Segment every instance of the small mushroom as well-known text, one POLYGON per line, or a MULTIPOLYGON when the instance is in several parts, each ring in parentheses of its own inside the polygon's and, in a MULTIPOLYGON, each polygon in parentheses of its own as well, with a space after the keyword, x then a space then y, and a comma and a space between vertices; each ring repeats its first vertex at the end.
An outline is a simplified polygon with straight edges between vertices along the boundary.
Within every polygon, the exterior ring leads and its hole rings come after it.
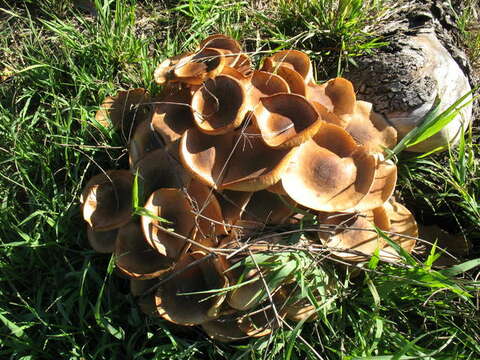
POLYGON ((158 277, 171 270, 173 264, 172 259, 160 254, 147 244, 144 238, 141 226, 137 223, 132 222, 119 229, 114 253, 117 268, 120 272, 128 277, 138 279, 149 279, 158 277))
POLYGON ((115 249, 115 245, 117 237, 118 229, 107 231, 93 231, 91 226, 87 225, 87 238, 90 245, 96 252, 103 253, 113 253, 115 249))
POLYGON ((155 295, 156 306, 159 314, 165 319, 171 322, 182 325, 190 326, 204 323, 219 316, 219 309, 225 299, 225 295, 221 290, 229 284, 226 277, 221 275, 218 265, 217 260, 213 258, 202 259, 202 258, 197 259, 189 254, 185 254, 178 261, 172 273, 172 278, 160 285, 155 295), (218 294, 212 294, 213 290, 218 290, 218 294))
POLYGON ((274 54, 270 57, 265 59, 264 62, 263 68, 265 71, 274 72, 276 68, 284 64, 289 64, 302 78, 305 83, 307 83, 313 80, 313 70, 311 62, 308 56, 304 53, 300 51, 294 50, 284 50, 274 54))
POLYGON ((151 194, 144 207, 149 213, 141 216, 142 227, 147 243, 161 254, 175 260, 180 256, 189 245, 186 240, 181 237, 189 237, 195 224, 194 217, 191 206, 183 192, 179 189, 163 188, 157 190, 151 194))
POLYGON ((148 153, 163 146, 163 142, 162 142, 157 134, 152 130, 151 123, 148 119, 140 123, 137 127, 133 136, 130 141, 128 145, 129 157, 129 161, 130 167, 134 167, 137 162, 141 159, 148 153))
POLYGON ((200 89, 195 92, 192 99, 192 107, 195 123, 202 132, 213 135, 218 135, 226 133, 240 126, 244 119, 247 110, 247 99, 244 87, 240 81, 228 75, 220 75, 212 79, 207 80, 200 89))
POLYGON ((298 95, 283 93, 261 98, 259 106, 256 110, 254 120, 261 132, 262 138, 267 145, 276 148, 291 148, 304 142, 316 134, 324 123, 316 110, 304 97, 298 95))
POLYGON ((83 190, 80 201, 82 205, 83 218, 90 226, 92 231, 106 231, 119 228, 130 221, 131 213, 133 177, 128 170, 110 170, 105 173, 99 174, 90 179, 83 190))

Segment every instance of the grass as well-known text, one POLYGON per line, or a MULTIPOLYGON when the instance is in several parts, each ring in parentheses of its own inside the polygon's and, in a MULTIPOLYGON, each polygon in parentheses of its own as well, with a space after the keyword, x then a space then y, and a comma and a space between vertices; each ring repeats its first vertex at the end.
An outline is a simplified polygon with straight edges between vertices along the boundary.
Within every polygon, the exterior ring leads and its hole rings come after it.
MULTIPOLYGON (((278 359, 317 358, 316 352, 325 359, 428 359, 473 359, 480 358, 478 308, 475 297, 478 287, 469 273, 455 279, 430 269, 434 256, 411 264, 406 268, 370 263, 367 271, 355 277, 355 271, 344 273, 339 267, 305 255, 296 274, 320 262, 336 282, 336 302, 317 322, 280 330, 273 336, 234 345, 214 344, 198 329, 185 330, 160 320, 143 317, 128 292, 128 283, 115 275, 112 260, 89 249, 79 210, 78 198, 85 180, 104 169, 128 167, 124 145, 119 135, 96 126, 91 120, 103 98, 121 88, 142 86, 154 93, 159 90, 152 81, 154 67, 163 59, 190 48, 208 33, 219 31, 247 40, 247 46, 253 51, 296 46, 325 59, 325 74, 338 73, 352 57, 381 44, 371 30, 389 7, 379 2, 336 1, 249 3, 194 0, 159 4, 147 1, 96 1, 97 15, 93 16, 65 1, 18 1, 13 5, 2 4, 0 9, 0 70, 3 76, 0 89, 0 357, 12 359, 278 359), (329 42, 340 46, 328 50, 329 42)), ((420 220, 444 224, 448 229, 461 231, 475 246, 473 256, 478 256, 480 175, 479 151, 475 136, 467 129, 466 141, 443 157, 400 158, 401 190, 420 220)), ((318 283, 307 277, 306 289, 318 288, 318 283)))

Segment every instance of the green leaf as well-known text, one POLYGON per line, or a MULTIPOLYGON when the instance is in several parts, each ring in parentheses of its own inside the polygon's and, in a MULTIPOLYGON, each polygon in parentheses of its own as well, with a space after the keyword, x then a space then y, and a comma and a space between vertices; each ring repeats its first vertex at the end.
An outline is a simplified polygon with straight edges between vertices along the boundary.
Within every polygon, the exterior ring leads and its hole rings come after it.
POLYGON ((458 275, 468 271, 478 266, 480 266, 480 258, 475 259, 471 260, 464 262, 464 263, 453 266, 450 268, 438 271, 443 275, 450 277, 456 276, 458 275))

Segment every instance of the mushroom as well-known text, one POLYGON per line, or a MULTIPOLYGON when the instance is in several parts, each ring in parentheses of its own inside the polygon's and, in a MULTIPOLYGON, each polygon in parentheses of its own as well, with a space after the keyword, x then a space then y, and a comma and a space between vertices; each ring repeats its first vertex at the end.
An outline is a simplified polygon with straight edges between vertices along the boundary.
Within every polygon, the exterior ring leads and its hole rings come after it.
POLYGON ((96 175, 88 181, 82 193, 80 201, 82 205, 83 218, 90 226, 92 231, 106 231, 116 229, 126 224, 130 221, 132 213, 131 207, 132 201, 132 195, 133 177, 128 170, 111 170, 104 173, 96 175))
POLYGON ((155 294, 155 301, 158 313, 165 319, 171 322, 182 325, 190 326, 204 323, 219 316, 219 309, 225 299, 225 295, 222 289, 229 285, 226 277, 221 274, 217 260, 213 258, 201 258, 197 259, 189 254, 184 254, 177 262, 175 267, 172 273, 172 277, 160 285, 155 294), (218 294, 211 294, 214 290, 218 290, 218 294))
POLYGON ((316 134, 324 123, 316 110, 304 97, 293 94, 281 93, 274 95, 260 98, 260 103, 255 112, 254 120, 261 132, 262 138, 267 145, 276 148, 290 148, 298 145, 304 142, 316 134))
POLYGON ((304 53, 300 51, 294 50, 284 50, 274 54, 270 57, 265 59, 264 62, 263 69, 266 71, 273 72, 280 66, 284 64, 290 65, 302 78, 305 83, 307 83, 313 80, 313 72, 312 65, 308 56, 304 53))
POLYGON ((282 176, 282 185, 290 197, 298 203, 311 209, 328 212, 341 211, 346 211, 355 207, 369 192, 374 180, 376 162, 374 157, 368 153, 366 149, 356 145, 354 141, 346 131, 336 125, 325 123, 317 134, 301 145, 282 176))
POLYGON ((120 129, 124 139, 129 140, 134 131, 136 125, 147 119, 151 116, 151 107, 148 103, 150 102, 150 95, 144 88, 137 88, 125 91, 118 91, 116 95, 107 97, 103 102, 95 116, 96 121, 106 128, 112 126, 116 129, 120 129))
POLYGON ((93 231, 91 226, 87 225, 87 238, 90 245, 96 252, 103 253, 113 253, 115 249, 115 245, 118 231, 118 229, 107 231, 93 231))
POLYGON ((192 107, 195 122, 199 129, 206 134, 217 135, 224 134, 240 126, 244 119, 247 110, 247 99, 244 87, 240 81, 229 75, 219 75, 213 79, 209 79, 194 94, 192 100, 192 107))
POLYGON ((190 204, 184 193, 180 189, 165 188, 157 190, 151 194, 144 207, 148 213, 141 216, 142 227, 144 235, 148 244, 161 254, 175 260, 188 248, 189 244, 186 240, 191 234, 195 224, 194 215, 190 204))
POLYGON ((117 268, 120 272, 128 277, 138 279, 149 279, 158 277, 171 270, 173 263, 172 259, 160 254, 147 244, 144 238, 141 226, 137 223, 131 222, 119 229, 115 249, 115 260, 117 268))
POLYGON ((130 167, 134 167, 137 162, 141 159, 148 153, 163 146, 163 144, 158 135, 152 130, 150 121, 146 120, 140 123, 137 127, 133 136, 128 144, 129 160, 130 167))

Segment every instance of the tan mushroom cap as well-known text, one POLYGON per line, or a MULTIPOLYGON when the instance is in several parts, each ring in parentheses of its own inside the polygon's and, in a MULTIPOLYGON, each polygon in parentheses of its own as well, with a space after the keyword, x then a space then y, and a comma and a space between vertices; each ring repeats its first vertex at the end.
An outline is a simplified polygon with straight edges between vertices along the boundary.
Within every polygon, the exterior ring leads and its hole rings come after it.
POLYGON ((217 189, 227 189, 241 191, 255 191, 267 188, 277 182, 287 165, 290 158, 296 149, 281 149, 277 150, 267 146, 262 140, 258 131, 254 126, 231 133, 217 136, 208 136, 193 128, 186 131, 181 141, 180 153, 183 164, 195 177, 203 183, 217 189))
POLYGON ((138 161, 140 160, 148 153, 163 146, 163 144, 158 135, 152 130, 151 123, 148 119, 140 123, 137 127, 133 136, 128 144, 129 160, 130 167, 133 168, 138 161))
POLYGON ((103 174, 99 174, 90 179, 83 190, 80 201, 82 205, 83 218, 89 225, 93 231, 106 231, 115 229, 124 225, 130 221, 132 210, 132 195, 133 177, 128 170, 110 170, 103 174))
POLYGON ((234 54, 238 54, 242 52, 242 47, 237 41, 232 38, 222 34, 214 34, 209 36, 200 42, 199 48, 213 48, 227 50, 234 54))
MULTIPOLYGON (((411 212, 403 205, 399 203, 393 198, 392 198, 381 207, 374 210, 389 220, 383 226, 376 225, 382 230, 394 233, 392 234, 387 233, 391 240, 399 245, 410 254, 412 252, 416 244, 416 239, 418 236, 418 226, 411 212)), ((394 261, 399 258, 397 252, 387 244, 381 253, 381 255, 394 261)))
POLYGON ((161 188, 181 188, 189 182, 190 178, 189 174, 184 169, 175 157, 175 154, 171 154, 168 148, 160 148, 145 155, 141 160, 136 163, 132 169, 132 173, 135 174, 138 172, 138 178, 143 187, 143 192, 147 197, 154 191, 161 188))
POLYGON ((364 101, 356 101, 353 113, 346 115, 340 116, 345 123, 347 124, 345 128, 359 144, 366 146, 370 151, 383 153, 386 148, 393 148, 397 142, 397 133, 394 127, 386 124, 386 122, 382 122, 380 115, 376 114, 372 111, 372 104, 364 101))
POLYGON ((174 323, 187 326, 202 324, 219 316, 219 309, 225 298, 221 290, 229 284, 226 277, 221 275, 218 268, 217 260, 211 258, 204 261, 200 259, 195 260, 193 256, 189 254, 185 254, 180 258, 175 267, 171 275, 176 274, 173 278, 160 285, 155 295, 155 299, 158 313, 165 319, 174 323), (217 295, 210 293, 183 295, 182 294, 189 293, 216 290, 220 290, 217 295), (198 261, 195 265, 192 263, 198 261))
POLYGON ((178 64, 182 59, 187 58, 193 54, 191 53, 184 53, 167 59, 160 63, 157 67, 154 72, 154 79, 157 84, 162 85, 166 84, 168 82, 174 79, 173 69, 174 70, 176 64, 178 64))
POLYGON ((288 85, 289 89, 292 94, 298 94, 296 95, 306 96, 307 92, 306 85, 302 76, 297 72, 293 69, 284 65, 280 65, 274 72, 274 73, 284 79, 288 85))
POLYGON ((106 97, 95 116, 96 121, 106 128, 112 126, 117 129, 120 129, 124 138, 129 140, 133 133, 136 125, 145 120, 151 115, 150 97, 149 93, 144 88, 137 88, 124 91, 118 91, 115 96, 106 97))
POLYGON ((253 70, 253 69, 250 57, 244 53, 242 53, 238 56, 237 60, 233 66, 233 67, 246 77, 248 77, 252 76, 253 70))
POLYGON ((356 97, 353 86, 351 82, 341 77, 337 77, 328 81, 325 87, 325 93, 330 99, 333 106, 333 112, 337 115, 341 116, 347 114, 352 114, 355 109, 356 97))
POLYGON ((229 230, 232 227, 227 225, 232 225, 236 223, 241 217, 250 199, 254 192, 233 191, 229 190, 224 190, 220 193, 218 193, 218 198, 222 211, 223 218, 225 223, 227 224, 226 229, 229 230))
MULTIPOLYGON (((226 235, 227 233, 225 228, 221 205, 220 204, 212 189, 194 179, 192 179, 187 189, 188 199, 190 202, 195 217, 196 227, 201 237, 213 239, 218 235, 226 235)), ((216 245, 216 241, 214 241, 214 245, 216 245)))
POLYGON ((355 211, 363 212, 380 207, 391 197, 395 189, 397 178, 397 166, 390 160, 386 161, 382 160, 383 156, 379 156, 377 159, 374 182, 368 193, 355 207, 355 211))
POLYGON ((142 227, 147 243, 161 254, 173 259, 177 259, 188 246, 187 241, 171 234, 167 229, 171 229, 177 234, 185 237, 189 237, 195 224, 191 207, 184 193, 178 189, 164 188, 154 191, 147 201, 144 207, 148 211, 153 215, 169 221, 171 223, 162 222, 155 218, 145 215, 141 217, 142 227))
POLYGON ((287 82, 281 77, 275 74, 262 71, 254 71, 250 80, 249 92, 251 108, 255 109, 261 98, 279 93, 289 93, 289 88, 287 82))
POLYGON ((158 277, 167 272, 173 267, 173 263, 172 259, 160 254, 146 243, 140 224, 131 221, 130 223, 119 229, 115 250, 115 258, 117 269, 123 274, 130 278, 143 279, 149 279, 158 277))
POLYGON ((305 83, 307 83, 313 80, 313 68, 310 60, 307 54, 297 50, 284 50, 274 54, 270 57, 265 59, 263 68, 267 71, 274 72, 277 67, 285 63, 291 65, 296 72, 300 75, 305 83))
POLYGON ((376 162, 374 157, 367 152, 363 147, 357 146, 351 136, 338 126, 326 123, 317 134, 310 140, 301 145, 282 177, 282 185, 290 197, 298 203, 311 209, 328 212, 349 210, 358 204, 368 193, 373 183, 374 179, 376 162))
POLYGON ((354 262, 367 261, 377 248, 382 250, 384 243, 375 230, 374 224, 368 220, 365 216, 357 214, 326 214, 323 216, 319 216, 319 221, 321 225, 334 225, 338 226, 333 235, 326 232, 319 232, 319 237, 322 242, 331 249, 332 254, 337 257, 354 262))
POLYGON ((279 313, 280 319, 277 321, 275 312, 273 310, 271 306, 265 309, 261 309, 242 316, 239 322, 239 326, 248 336, 256 338, 265 336, 270 334, 274 329, 278 328, 282 321, 282 319, 285 315, 284 312, 279 313))
POLYGON ((294 212, 294 206, 297 204, 288 197, 282 200, 278 195, 266 190, 254 192, 248 203, 242 216, 242 220, 249 220, 258 221, 265 224, 282 224, 286 222, 290 216, 292 216, 294 212))
POLYGON ((323 106, 328 112, 333 112, 334 106, 331 99, 327 95, 325 90, 328 84, 328 82, 320 85, 312 82, 307 84, 306 92, 306 96, 307 100, 311 102, 315 106, 318 104, 323 106))
POLYGON ((324 123, 316 110, 304 97, 293 94, 282 93, 261 98, 260 103, 255 112, 255 121, 262 134, 262 138, 268 146, 276 148, 290 148, 298 145, 304 142, 316 134, 322 125, 324 123))
POLYGON ((247 110, 247 99, 244 87, 242 83, 233 77, 226 75, 220 75, 212 79, 207 80, 201 88, 194 93, 192 100, 192 109, 194 113, 194 120, 199 129, 203 132, 213 135, 219 135, 230 131, 240 126, 244 119, 247 110))
POLYGON ((249 337, 239 326, 239 314, 234 314, 232 315, 226 315, 214 320, 208 321, 202 324, 202 328, 207 334, 211 338, 218 341, 223 342, 230 342, 248 339, 249 337))
POLYGON ((191 94, 191 90, 185 86, 169 89, 164 96, 157 101, 155 105, 151 121, 151 125, 166 144, 170 144, 179 139, 186 130, 194 126, 193 115, 190 107, 192 95, 191 94))
POLYGON ((115 249, 115 245, 117 237, 118 229, 107 231, 93 231, 91 227, 87 224, 87 238, 90 245, 96 252, 103 253, 113 253, 115 249))
POLYGON ((154 288, 158 283, 158 278, 154 278, 152 279, 144 280, 134 279, 130 279, 130 293, 135 297, 137 297, 137 302, 139 307, 142 312, 150 316, 154 316, 159 317, 159 315, 156 308, 154 292, 154 288))

